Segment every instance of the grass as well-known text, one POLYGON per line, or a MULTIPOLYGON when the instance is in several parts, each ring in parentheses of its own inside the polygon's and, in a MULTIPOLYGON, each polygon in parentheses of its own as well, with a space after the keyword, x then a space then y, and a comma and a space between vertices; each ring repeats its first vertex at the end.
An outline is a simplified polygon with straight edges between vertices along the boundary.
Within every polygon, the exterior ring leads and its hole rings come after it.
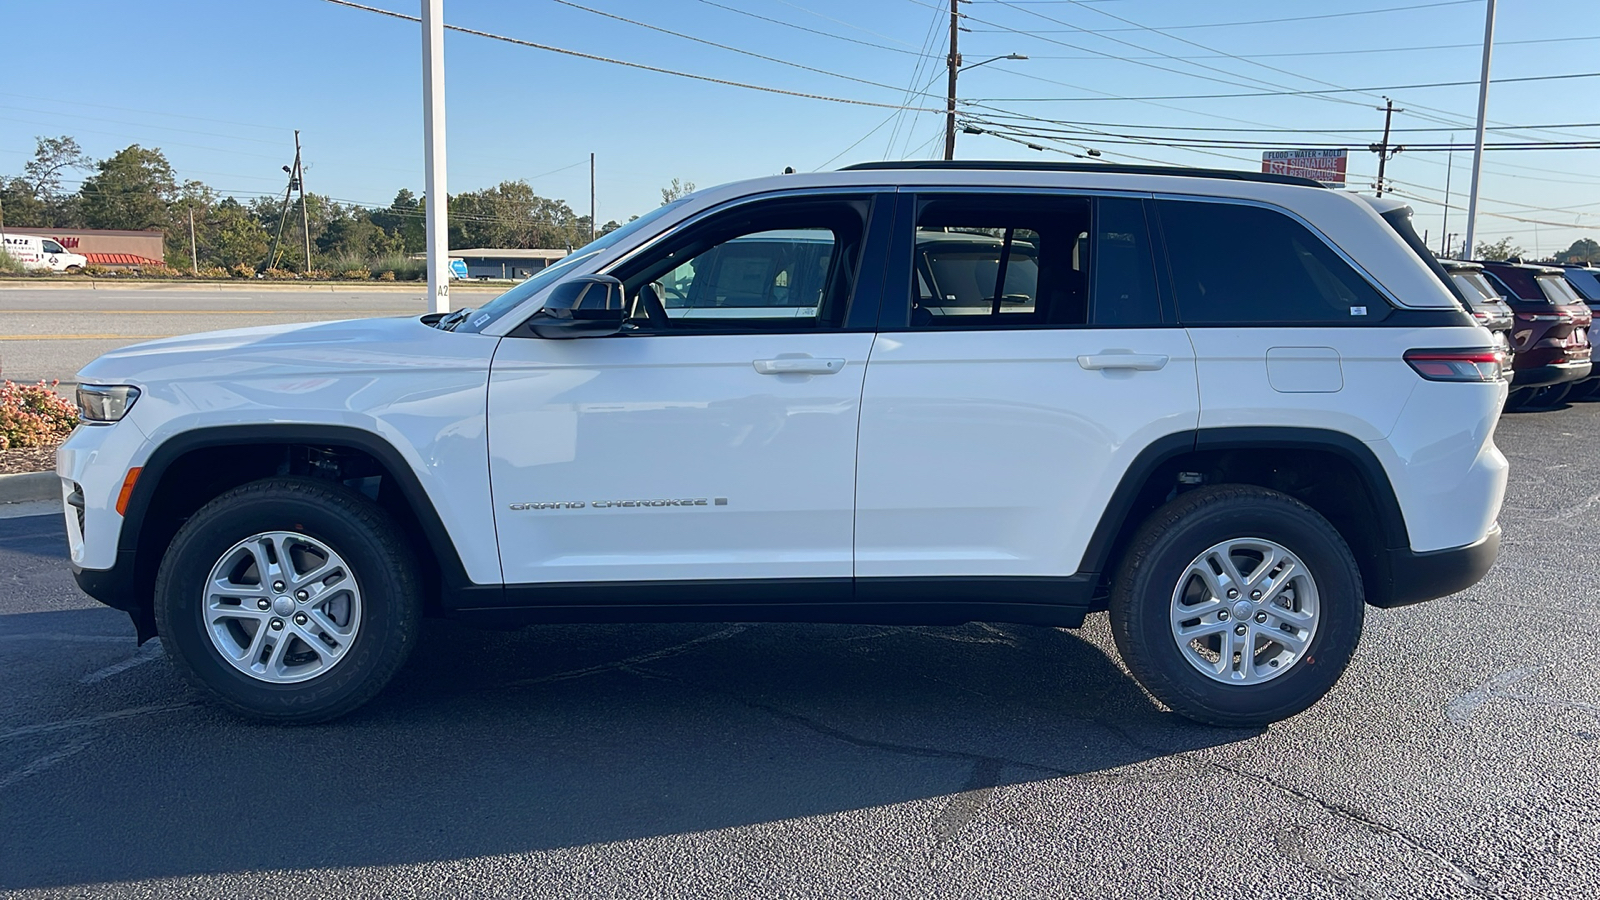
POLYGON ((27 273, 24 267, 20 260, 19 260, 3 249, 0 249, 0 273, 21 275, 27 273))

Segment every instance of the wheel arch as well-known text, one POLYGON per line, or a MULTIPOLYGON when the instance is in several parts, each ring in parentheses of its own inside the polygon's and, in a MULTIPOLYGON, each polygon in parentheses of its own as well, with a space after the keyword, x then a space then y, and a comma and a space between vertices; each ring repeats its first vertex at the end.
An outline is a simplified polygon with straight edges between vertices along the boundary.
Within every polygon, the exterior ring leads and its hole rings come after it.
POLYGON ((142 639, 155 633, 150 611, 151 592, 163 553, 182 523, 205 503, 229 489, 263 477, 300 472, 343 483, 369 476, 379 476, 381 486, 374 498, 392 513, 424 564, 426 588, 432 609, 443 595, 474 588, 452 538, 432 500, 403 454, 390 441, 369 431, 348 426, 286 423, 210 427, 181 432, 161 442, 147 458, 128 501, 118 545, 118 560, 130 564, 134 594, 128 605, 142 639), (352 469, 330 468, 324 456, 330 454, 357 467, 352 469))
POLYGON ((1277 489, 1307 503, 1331 522, 1351 548, 1359 563, 1369 604, 1385 606, 1395 590, 1389 551, 1409 549, 1410 543, 1404 517, 1388 474, 1370 447, 1350 435, 1327 429, 1287 426, 1244 426, 1199 429, 1171 434, 1153 442, 1137 455, 1124 473, 1087 544, 1079 572, 1099 574, 1103 584, 1114 570, 1141 523, 1164 502, 1191 485, 1180 481, 1180 474, 1200 477, 1199 484, 1242 483, 1277 489))

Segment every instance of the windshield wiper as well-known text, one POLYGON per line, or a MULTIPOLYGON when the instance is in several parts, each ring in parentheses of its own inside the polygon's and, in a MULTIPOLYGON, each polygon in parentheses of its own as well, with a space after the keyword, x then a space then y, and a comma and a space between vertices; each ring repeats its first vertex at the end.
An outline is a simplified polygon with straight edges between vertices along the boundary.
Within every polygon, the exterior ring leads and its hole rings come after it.
POLYGON ((435 327, 441 330, 452 331, 472 313, 475 308, 463 308, 447 314, 435 323, 435 327))

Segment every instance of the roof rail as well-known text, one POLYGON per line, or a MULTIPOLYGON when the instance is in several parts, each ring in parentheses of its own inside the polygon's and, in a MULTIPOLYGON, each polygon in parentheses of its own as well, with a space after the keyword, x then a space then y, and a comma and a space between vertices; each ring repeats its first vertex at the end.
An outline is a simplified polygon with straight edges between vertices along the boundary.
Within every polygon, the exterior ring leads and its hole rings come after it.
POLYGON ((889 170, 984 170, 1009 171, 1073 172, 1170 176, 1258 182, 1310 187, 1326 187, 1315 180, 1293 176, 1235 170, 1101 163, 1041 162, 997 160, 905 160, 868 162, 845 166, 838 171, 889 170))

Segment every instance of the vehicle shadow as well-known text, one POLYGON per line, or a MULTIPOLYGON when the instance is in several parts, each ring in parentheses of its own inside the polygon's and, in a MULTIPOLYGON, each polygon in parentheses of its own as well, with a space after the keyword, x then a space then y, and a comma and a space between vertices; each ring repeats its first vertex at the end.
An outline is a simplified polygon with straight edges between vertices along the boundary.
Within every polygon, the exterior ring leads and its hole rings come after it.
MULTIPOLYGON (((115 612, 95 609, 0 616, 0 656, 20 682, 0 721, 0 889, 41 888, 210 873, 424 863, 703 831, 907 803, 930 803, 934 827, 948 827, 960 795, 1008 784, 1080 777, 1149 779, 1128 766, 1247 738, 1259 732, 1198 727, 1157 708, 1097 644, 1075 633, 1027 626, 897 627, 766 625, 558 626, 497 633, 432 621, 409 664, 377 700, 349 717, 321 727, 272 727, 244 723, 203 704, 162 656, 85 684, 133 647, 30 642, 27 635, 111 635, 128 629, 115 612)), ((1104 618, 1091 621, 1091 638, 1104 640, 1104 618)))

